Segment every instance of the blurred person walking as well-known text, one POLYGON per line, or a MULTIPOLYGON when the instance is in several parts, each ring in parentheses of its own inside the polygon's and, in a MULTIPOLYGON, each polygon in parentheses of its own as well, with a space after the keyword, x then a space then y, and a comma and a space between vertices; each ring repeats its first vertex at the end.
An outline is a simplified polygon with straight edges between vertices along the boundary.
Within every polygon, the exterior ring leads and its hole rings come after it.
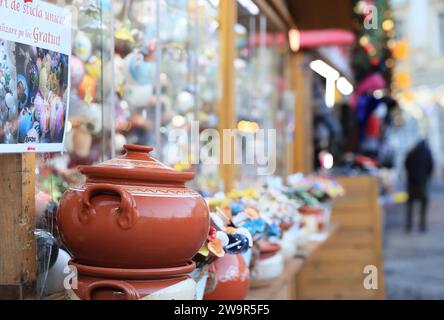
POLYGON ((420 222, 419 227, 421 232, 425 232, 427 228, 426 218, 428 206, 428 192, 429 194, 428 187, 433 171, 434 163, 432 154, 429 146, 426 140, 422 139, 417 144, 407 155, 405 162, 405 166, 407 173, 407 184, 408 194, 407 211, 406 232, 411 232, 413 221, 413 211, 415 203, 419 201, 421 205, 420 216, 420 222))

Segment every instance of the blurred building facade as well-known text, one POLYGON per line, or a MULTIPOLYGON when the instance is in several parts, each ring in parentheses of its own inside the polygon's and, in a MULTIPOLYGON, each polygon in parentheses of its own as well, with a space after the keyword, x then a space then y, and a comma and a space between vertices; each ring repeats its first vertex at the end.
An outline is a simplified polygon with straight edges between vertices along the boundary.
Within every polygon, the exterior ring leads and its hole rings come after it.
POLYGON ((396 72, 407 74, 408 80, 405 88, 400 89, 400 104, 403 110, 404 125, 395 133, 394 139, 398 154, 398 165, 401 170, 405 154, 419 138, 423 136, 427 137, 432 149, 437 167, 435 171, 436 177, 444 178, 444 34, 444 0, 392 0, 391 3, 395 25, 395 40, 406 44, 408 49, 405 59, 397 60, 396 72))

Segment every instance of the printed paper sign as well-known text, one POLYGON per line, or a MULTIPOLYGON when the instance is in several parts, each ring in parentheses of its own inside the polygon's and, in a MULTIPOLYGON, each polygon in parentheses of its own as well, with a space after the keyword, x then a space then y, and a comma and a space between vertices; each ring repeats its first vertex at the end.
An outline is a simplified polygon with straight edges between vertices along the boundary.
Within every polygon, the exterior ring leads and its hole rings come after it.
POLYGON ((71 41, 71 14, 69 10, 38 0, 29 1, 19 0, 0 0, 0 153, 43 152, 55 152, 63 150, 63 145, 69 105, 69 84, 71 41))

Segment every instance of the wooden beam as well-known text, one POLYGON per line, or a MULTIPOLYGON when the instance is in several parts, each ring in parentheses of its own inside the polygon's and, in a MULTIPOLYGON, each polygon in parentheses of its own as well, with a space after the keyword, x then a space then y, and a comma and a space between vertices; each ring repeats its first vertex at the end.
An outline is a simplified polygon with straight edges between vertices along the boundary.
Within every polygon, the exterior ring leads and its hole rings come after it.
MULTIPOLYGON (((283 72, 284 72, 285 86, 285 92, 291 92, 293 101, 291 106, 294 108, 295 99, 296 97, 295 86, 294 75, 292 71, 292 61, 291 54, 286 54, 285 56, 283 72)), ((294 144, 295 146, 294 135, 290 138, 285 138, 286 143, 285 148, 285 159, 284 166, 285 164, 284 177, 285 179, 293 173, 294 167, 294 144)), ((289 109, 288 112, 292 112, 289 109)), ((294 116, 294 113, 291 115, 294 116)))
MULTIPOLYGON (((236 111, 235 74, 234 61, 236 57, 236 51, 235 42, 236 36, 234 26, 237 20, 237 1, 221 1, 219 9, 220 21, 220 59, 221 97, 218 110, 219 116, 219 130, 222 144, 224 143, 223 134, 223 129, 234 129, 236 125, 236 111)), ((221 154, 220 177, 224 184, 225 191, 229 191, 233 188, 234 176, 234 164, 223 164, 223 154, 221 154)), ((220 151, 224 152, 223 147, 220 151)))
POLYGON ((269 21, 275 27, 280 31, 285 32, 287 32, 288 28, 284 21, 282 19, 275 11, 271 5, 265 0, 254 0, 254 1, 260 10, 262 14, 266 16, 269 21))
POLYGON ((289 28, 296 27, 296 24, 287 6, 284 1, 285 0, 270 0, 273 5, 278 12, 284 19, 284 20, 289 28))
POLYGON ((327 1, 323 0, 287 0, 289 10, 292 14, 299 30, 323 29, 340 28, 338 29, 353 30, 352 17, 352 12, 353 8, 351 0, 331 0, 327 1))
POLYGON ((35 154, 31 153, 24 154, 0 154, 0 270, 0 299, 32 299, 36 297, 36 253, 34 233, 35 225, 35 154))
POLYGON ((295 125, 294 136, 293 165, 293 173, 300 172, 306 174, 311 173, 313 169, 314 156, 313 141, 313 119, 312 86, 312 72, 308 67, 308 60, 307 54, 303 52, 299 52, 290 56, 290 65, 293 81, 293 86, 296 97, 294 112, 295 125))

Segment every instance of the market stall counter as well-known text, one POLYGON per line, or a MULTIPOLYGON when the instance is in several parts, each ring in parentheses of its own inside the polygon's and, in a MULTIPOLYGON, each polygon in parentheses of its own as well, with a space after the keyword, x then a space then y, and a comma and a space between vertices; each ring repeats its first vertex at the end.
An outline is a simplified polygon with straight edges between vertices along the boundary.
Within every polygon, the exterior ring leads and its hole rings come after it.
POLYGON ((297 299, 297 276, 304 265, 317 250, 327 242, 332 235, 337 231, 337 224, 331 224, 328 229, 321 233, 313 235, 307 244, 292 258, 285 263, 284 271, 281 276, 268 286, 253 288, 250 289, 245 300, 293 300, 297 299))

